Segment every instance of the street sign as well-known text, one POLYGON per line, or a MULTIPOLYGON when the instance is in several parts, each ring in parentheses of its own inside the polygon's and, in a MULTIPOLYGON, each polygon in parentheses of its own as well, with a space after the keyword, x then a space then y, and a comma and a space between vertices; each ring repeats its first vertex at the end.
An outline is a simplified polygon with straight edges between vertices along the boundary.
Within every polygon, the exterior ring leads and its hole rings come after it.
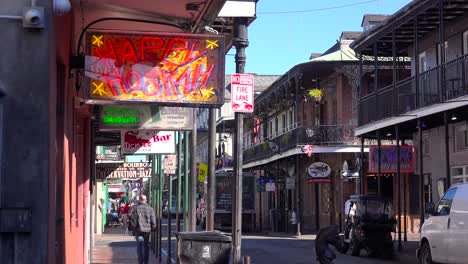
POLYGON ((231 74, 231 105, 234 112, 241 112, 252 113, 254 108, 254 76, 250 74, 231 74))
POLYGON ((164 174, 175 174, 176 169, 177 165, 176 157, 178 157, 175 155, 166 155, 164 161, 164 174))

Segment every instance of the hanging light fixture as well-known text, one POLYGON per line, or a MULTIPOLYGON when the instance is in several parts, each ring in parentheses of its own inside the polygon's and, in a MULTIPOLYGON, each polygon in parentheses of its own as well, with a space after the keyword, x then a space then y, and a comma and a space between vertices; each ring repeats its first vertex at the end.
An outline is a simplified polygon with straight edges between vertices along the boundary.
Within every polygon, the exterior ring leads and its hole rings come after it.
POLYGON ((456 116, 452 114, 451 120, 453 121, 457 120, 457 116, 456 116))

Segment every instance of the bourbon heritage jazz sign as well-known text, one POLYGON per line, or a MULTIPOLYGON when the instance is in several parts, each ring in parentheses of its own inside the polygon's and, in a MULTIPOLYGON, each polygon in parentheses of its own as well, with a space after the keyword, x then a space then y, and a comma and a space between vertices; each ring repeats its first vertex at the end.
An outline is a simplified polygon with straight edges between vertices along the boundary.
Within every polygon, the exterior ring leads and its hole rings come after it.
POLYGON ((157 102, 169 105, 192 105, 219 106, 224 103, 224 58, 225 48, 224 37, 219 35, 205 35, 168 33, 124 33, 94 31, 86 33, 85 76, 84 80, 85 94, 88 103, 129 102, 157 102))
POLYGON ((151 177, 152 173, 152 162, 135 162, 129 163, 116 162, 112 163, 96 163, 96 179, 127 178, 142 178, 151 177))

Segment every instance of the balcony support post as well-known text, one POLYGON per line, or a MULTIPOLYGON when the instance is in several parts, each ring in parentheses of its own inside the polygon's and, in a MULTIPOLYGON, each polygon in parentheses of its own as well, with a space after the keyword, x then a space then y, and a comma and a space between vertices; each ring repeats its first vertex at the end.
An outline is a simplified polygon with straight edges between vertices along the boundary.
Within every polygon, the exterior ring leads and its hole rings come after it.
POLYGON ((215 172, 215 159, 216 137, 216 122, 215 118, 216 114, 216 108, 209 108, 209 133, 208 146, 209 144, 208 153, 208 172, 207 187, 208 191, 207 200, 207 211, 206 222, 207 226, 206 227, 207 231, 214 231, 214 217, 216 194, 216 188, 215 183, 216 179, 215 172))
POLYGON ((378 152, 378 168, 377 187, 377 192, 378 196, 381 196, 382 194, 381 177, 382 179, 381 166, 381 135, 380 130, 377 130, 377 134, 378 152))
POLYGON ((392 64, 393 72, 392 70, 393 76, 393 105, 392 114, 395 116, 397 114, 399 107, 398 98, 398 94, 396 86, 397 80, 397 66, 396 59, 397 55, 396 42, 396 35, 395 28, 393 28, 392 31, 392 64))
POLYGON ((364 161, 365 157, 364 150, 365 137, 363 136, 361 136, 361 143, 360 154, 359 178, 356 183, 358 185, 359 183, 359 186, 356 186, 356 190, 357 194, 363 194, 364 190, 364 161))
POLYGON ((360 53, 359 56, 359 83, 358 98, 359 96, 358 103, 358 124, 360 125, 364 124, 368 122, 368 120, 364 121, 363 119, 363 115, 362 113, 363 111, 360 106, 361 102, 361 98, 363 97, 363 62, 362 53, 360 53))
POLYGON ((378 95, 378 43, 376 42, 374 42, 374 83, 375 103, 375 110, 376 116, 375 120, 379 120, 381 118, 379 110, 378 95))
POLYGON ((422 129, 422 122, 420 118, 418 120, 418 135, 419 145, 418 143, 419 150, 418 154, 419 158, 419 185, 420 183, 419 190, 419 197, 420 203, 419 201, 420 208, 419 212, 420 220, 420 228, 421 228, 424 222, 424 180, 423 173, 424 175, 423 162, 423 150, 422 129))
POLYGON ((449 121, 448 113, 446 110, 444 113, 444 130, 445 144, 445 148, 446 176, 446 180, 447 184, 445 186, 445 191, 447 191, 451 184, 450 168, 450 164, 449 135, 449 121))
POLYGON ((414 59, 415 75, 414 73, 415 79, 415 90, 416 108, 419 108, 421 105, 420 95, 419 86, 419 51, 418 30, 418 19, 417 15, 414 19, 414 51, 413 49, 414 55, 414 59))
POLYGON ((443 0, 439 0, 439 35, 440 57, 440 66, 439 83, 438 81, 440 92, 442 93, 439 95, 441 101, 448 99, 448 96, 445 83, 445 65, 446 61, 445 54, 445 36, 444 15, 444 2, 443 0))
POLYGON ((398 197, 397 196, 398 217, 398 250, 402 252, 401 225, 401 163, 400 154, 401 156, 400 149, 400 137, 399 126, 395 124, 395 132, 397 147, 397 185, 398 185, 397 189, 397 193, 398 197))

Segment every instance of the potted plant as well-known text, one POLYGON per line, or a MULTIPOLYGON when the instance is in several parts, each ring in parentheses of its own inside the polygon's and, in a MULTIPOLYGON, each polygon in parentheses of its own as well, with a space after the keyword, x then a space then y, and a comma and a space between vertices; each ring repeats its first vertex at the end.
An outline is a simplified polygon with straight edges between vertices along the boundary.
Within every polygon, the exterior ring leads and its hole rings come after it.
POLYGON ((314 99, 318 102, 320 102, 322 98, 324 95, 324 94, 323 90, 318 88, 316 88, 309 90, 308 93, 309 96, 314 99))

